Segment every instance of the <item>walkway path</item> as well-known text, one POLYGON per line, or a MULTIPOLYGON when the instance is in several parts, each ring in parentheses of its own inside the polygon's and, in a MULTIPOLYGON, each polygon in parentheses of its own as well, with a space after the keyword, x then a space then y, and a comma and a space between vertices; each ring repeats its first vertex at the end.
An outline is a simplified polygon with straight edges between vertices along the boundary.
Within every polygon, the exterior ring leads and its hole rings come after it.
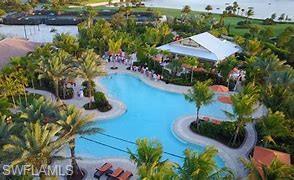
MULTIPOLYGON (((85 97, 78 97, 74 92, 74 98, 67 100, 63 100, 64 103, 68 105, 74 105, 79 108, 83 110, 83 113, 89 115, 93 116, 96 120, 106 120, 114 118, 120 116, 126 112, 127 108, 123 103, 115 99, 114 99, 107 97, 108 100, 112 107, 111 111, 105 112, 101 112, 97 110, 84 110, 82 105, 84 105, 90 101, 89 98, 85 97)), ((38 90, 30 88, 25 89, 30 93, 34 93, 37 94, 42 95, 47 99, 51 101, 56 101, 56 99, 55 95, 50 92, 42 90, 38 90)), ((75 92, 80 89, 82 80, 81 79, 77 79, 77 87, 75 88, 75 92)))
POLYGON ((225 165, 233 170, 234 170, 238 177, 245 177, 247 173, 244 168, 243 164, 240 162, 240 158, 244 158, 246 159, 248 158, 248 154, 252 149, 255 145, 256 139, 256 133, 254 129, 254 125, 252 124, 247 124, 245 128, 246 130, 246 135, 245 140, 242 146, 237 149, 234 149, 227 146, 217 141, 207 137, 202 136, 191 131, 190 127, 189 127, 191 123, 195 120, 195 116, 188 116, 176 120, 173 125, 173 130, 177 136, 186 141, 195 144, 200 144, 206 146, 213 146, 217 148, 219 152, 219 156, 225 161, 225 165))

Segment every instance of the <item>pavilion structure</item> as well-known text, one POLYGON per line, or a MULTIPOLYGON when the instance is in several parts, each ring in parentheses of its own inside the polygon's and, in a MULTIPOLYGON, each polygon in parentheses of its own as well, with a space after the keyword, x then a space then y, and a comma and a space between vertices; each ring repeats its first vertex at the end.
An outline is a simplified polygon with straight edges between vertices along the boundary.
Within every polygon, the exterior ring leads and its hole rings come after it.
POLYGON ((202 61, 208 61, 214 63, 220 62, 228 57, 236 54, 236 53, 241 51, 241 48, 236 44, 230 41, 224 39, 218 38, 207 32, 206 32, 199 34, 186 38, 175 41, 161 46, 157 47, 158 50, 167 51, 171 53, 176 55, 187 56, 191 56, 199 58, 202 61))

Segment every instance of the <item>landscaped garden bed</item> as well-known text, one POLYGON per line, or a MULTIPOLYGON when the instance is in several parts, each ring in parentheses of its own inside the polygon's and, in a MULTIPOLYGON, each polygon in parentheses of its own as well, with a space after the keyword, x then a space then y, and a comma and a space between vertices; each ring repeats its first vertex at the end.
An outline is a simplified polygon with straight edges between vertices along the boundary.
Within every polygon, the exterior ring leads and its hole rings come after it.
POLYGON ((100 92, 96 92, 94 95, 94 102, 85 104, 84 107, 87 110, 92 110, 96 109, 101 112, 106 112, 112 109, 112 107, 109 103, 107 99, 104 94, 105 93, 100 92))
POLYGON ((203 120, 200 121, 201 125, 199 126, 199 130, 198 130, 196 125, 192 122, 190 126, 190 129, 194 132, 200 135, 208 137, 220 142, 227 146, 231 147, 232 148, 238 148, 243 142, 245 138, 245 129, 241 128, 235 144, 232 144, 233 137, 236 130, 236 123, 232 122, 222 122, 219 124, 213 124, 212 122, 208 122, 203 120))

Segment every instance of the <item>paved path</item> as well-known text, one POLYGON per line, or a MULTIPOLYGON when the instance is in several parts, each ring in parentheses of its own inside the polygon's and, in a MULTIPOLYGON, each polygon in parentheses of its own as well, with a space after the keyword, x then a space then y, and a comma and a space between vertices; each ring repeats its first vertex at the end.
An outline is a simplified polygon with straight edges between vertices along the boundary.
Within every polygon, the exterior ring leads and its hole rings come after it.
MULTIPOLYGON (((86 97, 78 97, 75 92, 74 98, 67 100, 62 100, 65 104, 70 105, 74 105, 79 108, 83 110, 83 113, 89 115, 93 116, 96 120, 106 120, 114 118, 120 116, 126 112, 127 108, 125 104, 115 99, 107 97, 110 104, 111 104, 112 108, 110 111, 106 112, 101 112, 97 110, 84 110, 82 106, 91 101, 86 97)), ((42 90, 38 90, 30 88, 25 89, 30 93, 34 93, 37 94, 42 95, 48 100, 52 101, 56 101, 56 99, 55 95, 50 92, 42 90)), ((80 90, 81 85, 80 85, 82 81, 78 79, 77 80, 77 86, 75 91, 76 93, 79 88, 80 90)))
POLYGON ((244 158, 246 159, 248 158, 248 154, 252 149, 255 145, 256 139, 256 134, 253 123, 247 124, 245 128, 246 130, 246 137, 244 142, 242 146, 237 149, 234 149, 227 146, 217 141, 207 137, 202 136, 191 131, 190 127, 189 127, 191 123, 195 120, 195 116, 188 116, 176 120, 173 125, 173 130, 176 136, 190 143, 196 144, 200 144, 204 146, 213 146, 217 148, 219 152, 219 156, 225 161, 225 165, 233 170, 234 170, 238 177, 245 177, 247 173, 243 165, 240 161, 240 158, 244 158))

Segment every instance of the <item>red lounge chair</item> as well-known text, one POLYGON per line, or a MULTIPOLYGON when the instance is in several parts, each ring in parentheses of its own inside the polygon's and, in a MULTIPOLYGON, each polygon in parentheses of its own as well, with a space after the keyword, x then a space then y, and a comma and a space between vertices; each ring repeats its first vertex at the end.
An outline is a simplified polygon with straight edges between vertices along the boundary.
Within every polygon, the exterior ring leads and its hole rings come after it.
POLYGON ((127 171, 126 171, 123 173, 118 177, 116 178, 119 180, 129 180, 133 175, 131 172, 127 171))
POLYGON ((123 169, 119 168, 115 169, 111 174, 108 174, 109 178, 107 179, 117 179, 117 177, 121 175, 124 171, 123 169))
POLYGON ((102 175, 106 173, 107 175, 107 173, 111 173, 112 171, 111 172, 112 164, 108 163, 103 164, 100 168, 97 168, 95 174, 94 172, 94 177, 99 179, 102 175))

